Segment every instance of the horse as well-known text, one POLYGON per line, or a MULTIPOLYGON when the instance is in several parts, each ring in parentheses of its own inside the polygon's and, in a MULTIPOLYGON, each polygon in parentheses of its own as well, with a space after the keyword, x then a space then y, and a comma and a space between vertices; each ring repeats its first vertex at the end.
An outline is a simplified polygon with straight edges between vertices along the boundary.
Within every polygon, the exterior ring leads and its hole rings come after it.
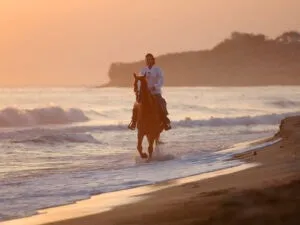
POLYGON ((151 160, 154 148, 154 144, 158 145, 158 142, 160 135, 163 130, 163 121, 159 109, 159 104, 155 98, 151 93, 148 87, 146 76, 138 76, 135 73, 134 76, 135 81, 134 84, 134 88, 136 92, 139 96, 139 100, 136 106, 137 108, 137 140, 138 138, 137 145, 137 149, 142 159, 146 159, 151 160), (145 136, 147 137, 148 143, 148 154, 143 152, 142 144, 145 136), (138 80, 140 83, 140 87, 139 91, 137 90, 138 80))

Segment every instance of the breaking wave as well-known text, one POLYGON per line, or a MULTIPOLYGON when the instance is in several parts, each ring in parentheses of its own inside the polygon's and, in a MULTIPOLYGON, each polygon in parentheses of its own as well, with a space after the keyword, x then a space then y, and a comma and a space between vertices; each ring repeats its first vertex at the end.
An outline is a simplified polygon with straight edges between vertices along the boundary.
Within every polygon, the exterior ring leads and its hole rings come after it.
MULTIPOLYGON (((69 127, 49 128, 45 127, 39 127, 20 130, 10 131, 6 131, 0 132, 0 139, 9 139, 15 142, 38 142, 42 143, 55 142, 90 142, 95 143, 99 142, 87 133, 94 132, 103 132, 126 131, 128 130, 126 124, 112 125, 81 125, 79 126, 73 125, 69 127)), ((204 126, 208 127, 235 126, 267 125, 278 125, 282 119, 287 118, 285 117, 300 115, 300 112, 290 112, 292 113, 273 114, 269 114, 254 116, 231 117, 217 118, 212 117, 212 118, 200 120, 194 120, 190 118, 186 118, 185 120, 177 121, 171 121, 174 129, 182 127, 186 128, 204 126)), ((87 119, 83 114, 79 114, 82 120, 87 119)))
POLYGON ((82 110, 74 108, 64 109, 60 107, 56 107, 49 107, 30 109, 21 109, 10 107, 0 110, 0 127, 6 127, 29 126, 42 125, 55 124, 65 124, 77 122, 84 122, 89 120, 82 110))
POLYGON ((200 120, 192 120, 191 118, 187 118, 184 120, 176 122, 174 123, 178 126, 190 127, 195 126, 224 126, 251 125, 274 125, 279 124, 281 120, 287 117, 292 116, 300 115, 300 112, 290 112, 292 113, 273 114, 269 114, 254 116, 231 117, 218 118, 212 117, 210 119, 200 120))
POLYGON ((56 134, 41 136, 29 139, 20 140, 18 141, 13 141, 16 143, 26 143, 45 144, 51 144, 68 142, 75 143, 87 143, 100 144, 101 142, 94 138, 91 134, 87 134, 81 133, 82 134, 76 133, 72 133, 68 134, 56 134))
POLYGON ((283 108, 295 107, 300 106, 300 101, 284 100, 280 100, 271 102, 269 103, 272 105, 280 108, 285 107, 283 108))

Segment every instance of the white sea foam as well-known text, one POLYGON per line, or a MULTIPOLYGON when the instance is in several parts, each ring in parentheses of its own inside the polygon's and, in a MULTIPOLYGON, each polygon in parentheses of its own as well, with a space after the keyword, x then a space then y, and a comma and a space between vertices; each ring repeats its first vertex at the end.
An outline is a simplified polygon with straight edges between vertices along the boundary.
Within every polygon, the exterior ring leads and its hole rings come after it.
POLYGON ((82 110, 74 108, 66 109, 60 107, 56 107, 52 106, 54 107, 49 107, 29 109, 20 109, 12 107, 8 107, 0 111, 0 127, 5 127, 28 126, 41 125, 54 124, 64 124, 76 122, 81 122, 88 121, 89 119, 82 110))
POLYGON ((27 143, 44 144, 51 144, 67 142, 76 143, 87 143, 100 144, 101 142, 94 138, 91 134, 79 133, 71 133, 67 134, 52 134, 41 136, 15 141, 12 142, 19 143, 27 143))
POLYGON ((299 107, 300 105, 300 101, 284 100, 275 100, 277 101, 272 101, 270 104, 277 107, 291 108, 295 107, 299 107))
POLYGON ((178 126, 190 127, 195 126, 227 126, 248 125, 274 125, 278 124, 281 120, 289 116, 291 116, 300 115, 300 112, 291 112, 289 113, 285 113, 277 114, 275 113, 271 114, 267 114, 255 116, 230 117, 226 117, 220 118, 216 117, 212 117, 209 119, 197 120, 193 120, 190 118, 174 123, 178 126))
MULTIPOLYGON (((45 143, 49 142, 61 142, 65 141, 74 142, 90 142, 97 143, 89 136, 84 133, 93 132, 110 132, 128 130, 126 124, 111 124, 109 125, 82 125, 78 126, 74 125, 55 128, 45 127, 35 127, 5 132, 0 132, 0 139, 9 139, 15 142, 25 141, 45 143), (90 140, 83 139, 82 138, 86 138, 90 140)), ((194 120, 190 118, 179 121, 172 121, 172 125, 174 125, 174 129, 179 128, 200 127, 204 126, 208 127, 235 126, 267 125, 278 125, 281 120, 289 116, 300 115, 300 112, 289 112, 291 113, 273 114, 268 114, 256 116, 232 117, 228 117, 218 118, 218 117, 200 120, 194 120)), ((84 114, 80 110, 73 115, 74 109, 72 113, 73 122, 87 119, 84 114)), ((246 134, 253 133, 261 133, 266 131, 264 130, 245 130, 240 132, 246 134)), ((47 124, 55 123, 56 120, 51 120, 47 119, 43 121, 47 124)), ((70 116, 66 119, 60 122, 67 122, 71 123, 70 116)), ((63 111, 65 115, 71 112, 63 111)), ((20 122, 18 123, 20 127, 20 122)))

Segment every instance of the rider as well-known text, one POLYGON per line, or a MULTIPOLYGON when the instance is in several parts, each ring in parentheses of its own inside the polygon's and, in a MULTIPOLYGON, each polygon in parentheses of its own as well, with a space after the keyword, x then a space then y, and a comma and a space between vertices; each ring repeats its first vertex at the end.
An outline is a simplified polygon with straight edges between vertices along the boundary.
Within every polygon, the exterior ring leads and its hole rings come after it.
MULTIPOLYGON (((164 128, 166 131, 171 129, 170 121, 168 117, 167 118, 168 113, 165 100, 162 96, 161 93, 161 89, 163 85, 164 79, 163 74, 160 68, 156 66, 155 65, 155 59, 153 55, 149 53, 145 56, 146 66, 141 70, 141 74, 146 75, 149 91, 150 89, 151 93, 155 98, 160 107, 159 106, 160 115, 162 116, 164 128)), ((133 111, 131 123, 128 126, 129 129, 133 130, 136 128, 137 118, 137 112, 136 103, 133 108, 133 111)), ((139 101, 138 97, 136 101, 139 101)))

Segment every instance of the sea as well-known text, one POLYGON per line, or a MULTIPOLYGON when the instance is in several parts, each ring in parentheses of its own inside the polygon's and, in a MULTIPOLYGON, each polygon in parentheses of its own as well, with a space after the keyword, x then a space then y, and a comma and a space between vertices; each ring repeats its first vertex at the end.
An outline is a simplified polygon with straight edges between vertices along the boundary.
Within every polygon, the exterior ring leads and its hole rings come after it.
MULTIPOLYGON (((278 130, 280 121, 287 116, 300 115, 300 86, 265 86, 261 87, 164 87, 163 94, 168 103, 169 116, 172 122, 172 130, 162 133, 157 159, 148 163, 138 159, 136 150, 137 132, 128 130, 127 126, 131 118, 131 112, 135 97, 132 88, 91 88, 87 87, 73 88, 0 88, 0 221, 30 216, 36 214, 41 209, 72 203, 98 194, 151 184, 172 179, 210 172, 240 165, 245 163, 237 160, 228 160, 234 152, 224 150, 232 148, 241 143, 272 137, 278 130)), ((144 142, 144 149, 147 150, 147 142, 144 142)))

